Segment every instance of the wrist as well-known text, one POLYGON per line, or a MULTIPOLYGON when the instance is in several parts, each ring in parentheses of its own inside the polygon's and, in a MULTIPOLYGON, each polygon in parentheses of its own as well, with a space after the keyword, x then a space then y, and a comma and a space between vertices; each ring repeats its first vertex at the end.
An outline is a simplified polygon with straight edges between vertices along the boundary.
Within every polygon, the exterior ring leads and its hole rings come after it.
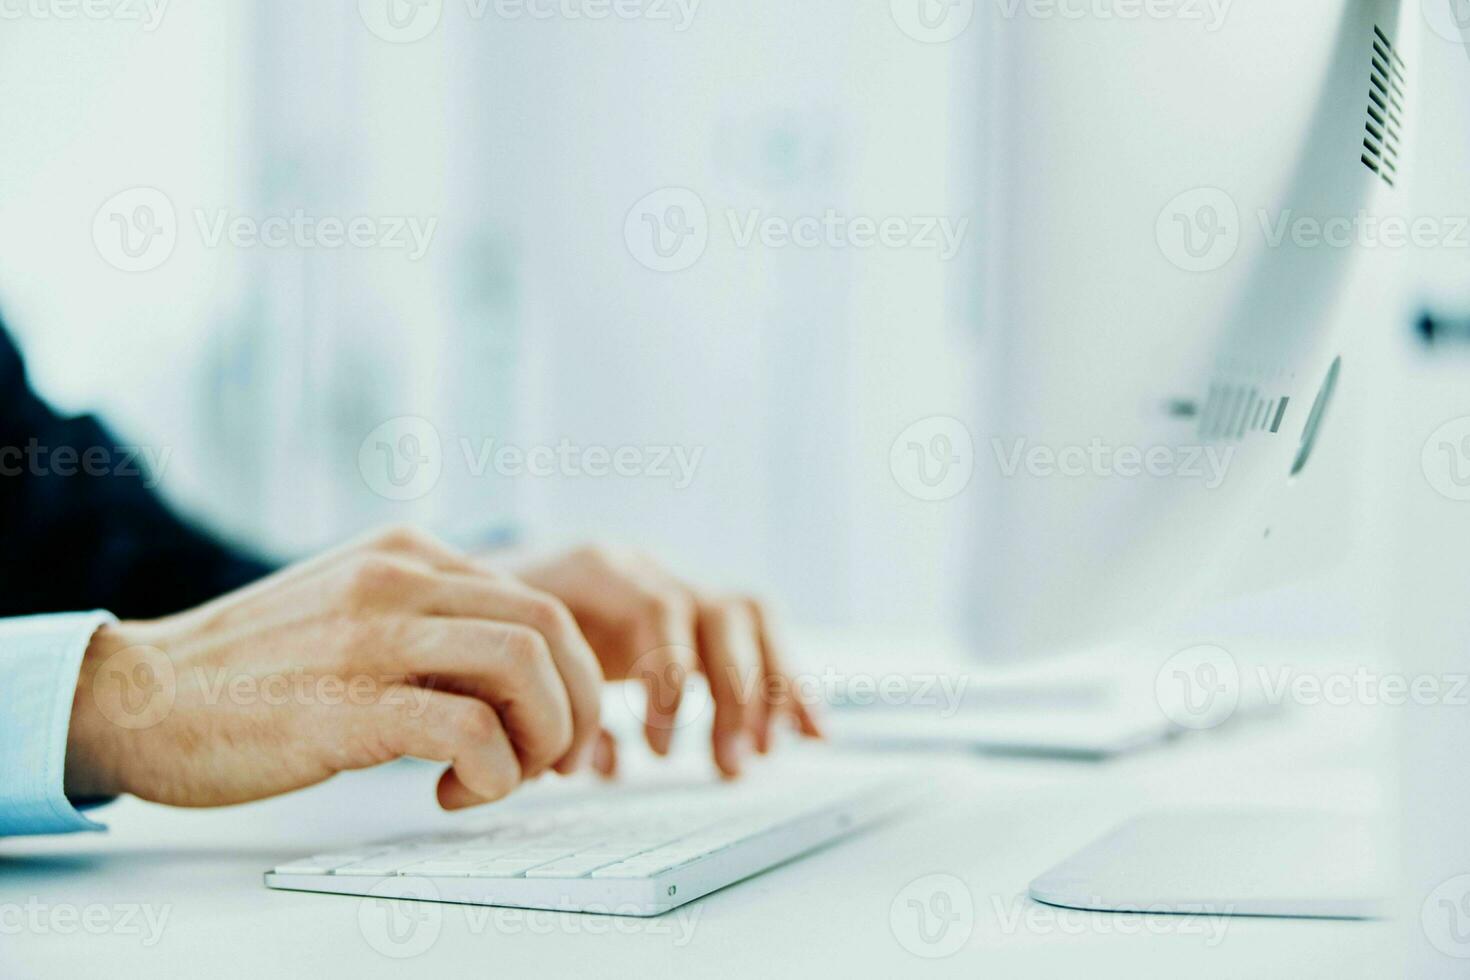
POLYGON ((123 624, 104 624, 93 633, 83 657, 73 700, 68 730, 64 772, 64 791, 71 800, 117 796, 126 791, 119 764, 120 759, 119 746, 127 731, 108 716, 116 713, 106 709, 107 694, 101 688, 108 676, 116 670, 120 654, 129 649, 123 624))

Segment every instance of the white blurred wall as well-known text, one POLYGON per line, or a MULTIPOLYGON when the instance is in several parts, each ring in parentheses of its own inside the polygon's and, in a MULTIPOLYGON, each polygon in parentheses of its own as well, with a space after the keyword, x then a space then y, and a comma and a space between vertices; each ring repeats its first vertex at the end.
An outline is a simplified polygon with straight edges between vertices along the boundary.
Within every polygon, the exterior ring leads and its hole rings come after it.
POLYGON ((473 18, 465 0, 449 0, 434 31, 416 43, 390 44, 367 30, 356 3, 258 3, 171 4, 156 31, 118 22, 7 21, 0 47, 0 305, 29 353, 38 384, 61 405, 100 409, 133 438, 172 448, 166 490, 214 524, 283 555, 310 550, 377 521, 416 519, 464 541, 509 521, 543 544, 597 537, 635 543, 718 585, 748 587, 781 597, 803 621, 885 626, 947 620, 963 596, 968 497, 933 505, 906 496, 889 473, 889 445, 916 418, 972 415, 975 226, 949 263, 930 250, 738 246, 726 215, 942 216, 973 221, 979 177, 968 166, 979 38, 923 45, 898 30, 886 2, 703 2, 685 31, 666 21, 473 18), (390 251, 208 248, 193 229, 192 209, 412 216, 437 220, 431 249, 419 262, 390 251), (492 439, 519 445, 676 446, 702 453, 693 483, 680 489, 664 478, 473 476, 461 449, 492 439), (124 274, 102 262, 91 236, 93 214, 115 192, 142 184, 164 190, 180 211, 179 247, 160 269, 124 274), (669 274, 645 269, 624 242, 624 218, 639 198, 667 185, 695 190, 710 213, 710 245, 694 267, 669 274), (443 440, 443 474, 433 492, 407 503, 375 496, 358 471, 358 447, 378 422, 405 414, 429 419, 443 440))

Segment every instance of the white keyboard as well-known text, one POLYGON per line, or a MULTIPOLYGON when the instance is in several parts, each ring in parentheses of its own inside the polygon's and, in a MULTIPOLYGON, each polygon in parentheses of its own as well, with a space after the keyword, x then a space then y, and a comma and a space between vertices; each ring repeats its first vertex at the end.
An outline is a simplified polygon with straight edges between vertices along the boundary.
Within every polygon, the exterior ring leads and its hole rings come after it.
POLYGON ((656 915, 826 844, 894 811, 909 798, 888 780, 817 782, 807 779, 642 790, 611 786, 578 797, 573 803, 491 807, 488 816, 468 817, 454 830, 342 849, 282 863, 266 874, 266 885, 275 888, 490 905, 643 916, 656 915))

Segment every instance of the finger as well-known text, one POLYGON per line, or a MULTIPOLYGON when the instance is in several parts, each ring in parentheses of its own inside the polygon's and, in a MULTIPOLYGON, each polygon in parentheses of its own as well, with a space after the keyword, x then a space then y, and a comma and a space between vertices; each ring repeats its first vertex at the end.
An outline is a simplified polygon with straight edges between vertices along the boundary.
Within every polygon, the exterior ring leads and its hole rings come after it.
POLYGON ((646 691, 645 737, 651 749, 660 756, 668 753, 688 676, 695 663, 695 611, 688 597, 671 589, 644 594, 637 633, 637 649, 646 650, 629 673, 629 678, 642 681, 646 691))
POLYGON ((763 755, 769 752, 771 745, 771 726, 773 717, 783 709, 782 699, 784 695, 778 688, 786 680, 775 667, 764 632, 760 606, 751 599, 747 605, 756 628, 762 674, 758 693, 746 711, 746 729, 757 752, 763 755))
POLYGON ((746 604, 737 600, 699 601, 698 638, 701 665, 707 677, 715 711, 712 738, 716 764, 726 777, 734 777, 741 772, 747 714, 762 683, 761 655, 755 622, 746 604))
POLYGON ((371 556, 382 555, 416 561, 432 568, 461 572, 475 572, 479 569, 467 559, 426 533, 409 527, 390 527, 369 532, 312 558, 294 564, 252 585, 250 589, 264 589, 299 583, 305 580, 354 565, 371 556))
POLYGON ((442 571, 496 578, 502 577, 473 562, 470 558, 423 530, 407 526, 396 526, 376 531, 354 543, 361 549, 380 553, 395 554, 420 560, 442 571))
POLYGON ((608 731, 604 729, 599 734, 593 754, 593 767, 604 778, 611 779, 616 775, 617 765, 617 750, 615 737, 608 731))
POLYGON ((560 601, 518 582, 490 580, 480 576, 450 573, 431 573, 418 576, 412 586, 406 588, 404 601, 413 611, 432 616, 474 618, 515 623, 534 629, 546 639, 554 663, 564 684, 570 704, 573 730, 570 748, 553 765, 562 774, 573 772, 591 751, 599 730, 603 678, 600 664, 569 611, 560 601))
POLYGON ((808 737, 821 738, 823 734, 813 707, 804 702, 786 665, 784 641, 775 618, 764 604, 756 600, 748 600, 748 606, 756 622, 759 635, 766 683, 759 714, 759 729, 756 733, 757 750, 763 753, 769 750, 772 724, 775 715, 784 712, 790 715, 797 730, 808 737))
POLYGON ((805 736, 818 739, 825 738, 825 733, 812 707, 799 699, 791 699, 791 711, 797 730, 805 736))
POLYGON ((388 695, 358 715, 368 723, 362 737, 378 738, 392 756, 407 756, 452 763, 438 782, 438 800, 445 809, 456 809, 498 799, 509 794, 522 782, 518 758, 495 710, 476 698, 400 684, 388 689, 388 695))
POLYGON ((434 687, 479 698, 496 709, 513 744, 525 779, 534 778, 567 754, 573 730, 569 695, 543 635, 523 625, 450 617, 415 617, 403 621, 388 639, 387 667, 423 678, 434 687))

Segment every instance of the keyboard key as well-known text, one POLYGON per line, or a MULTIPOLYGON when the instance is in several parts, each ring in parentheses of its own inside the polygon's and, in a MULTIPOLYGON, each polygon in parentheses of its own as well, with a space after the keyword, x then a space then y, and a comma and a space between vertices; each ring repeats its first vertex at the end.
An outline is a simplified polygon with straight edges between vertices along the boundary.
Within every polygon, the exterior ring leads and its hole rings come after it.
POLYGON ((279 874, 327 874, 340 867, 365 859, 369 854, 364 853, 349 853, 321 854, 277 866, 274 871, 279 874))
POLYGON ((528 848, 523 847, 511 851, 503 856, 509 859, 521 859, 525 860, 538 859, 542 863, 562 858, 574 853, 573 849, 568 847, 528 848))
POLYGON ((647 848, 623 849, 609 849, 598 847, 578 852, 574 857, 601 858, 604 865, 627 861, 643 853, 647 848))
POLYGON ((634 839, 624 838, 607 840, 596 846, 585 848, 583 852, 612 853, 627 855, 634 855, 666 844, 670 842, 672 835, 659 838, 646 838, 634 839))
POLYGON ((383 876, 395 874, 400 868, 426 860, 438 849, 433 852, 417 851, 407 851, 393 852, 368 858, 358 862, 342 866, 333 870, 333 875, 352 876, 383 876))
POLYGON ((449 858, 422 861, 399 868, 396 874, 404 876, 422 876, 467 877, 471 875, 476 865, 475 861, 466 861, 449 858))
POLYGON ((526 878, 578 878, 583 877, 600 868, 617 862, 621 859, 592 855, 572 855, 526 871, 526 878))
POLYGON ((648 863, 634 860, 622 862, 599 869, 591 873, 592 878, 643 878, 650 877, 658 871, 663 870, 659 862, 648 863))
POLYGON ((472 877, 505 878, 521 877, 529 870, 547 862, 539 859, 496 859, 473 867, 467 874, 472 877))
POLYGON ((650 867, 654 873, 683 865, 706 855, 709 851, 700 847, 683 847, 672 845, 638 855, 635 859, 625 863, 650 867))
POLYGON ((460 849, 452 852, 445 857, 462 858, 466 864, 475 865, 489 860, 511 856, 515 849, 507 844, 497 847, 475 847, 460 849))

